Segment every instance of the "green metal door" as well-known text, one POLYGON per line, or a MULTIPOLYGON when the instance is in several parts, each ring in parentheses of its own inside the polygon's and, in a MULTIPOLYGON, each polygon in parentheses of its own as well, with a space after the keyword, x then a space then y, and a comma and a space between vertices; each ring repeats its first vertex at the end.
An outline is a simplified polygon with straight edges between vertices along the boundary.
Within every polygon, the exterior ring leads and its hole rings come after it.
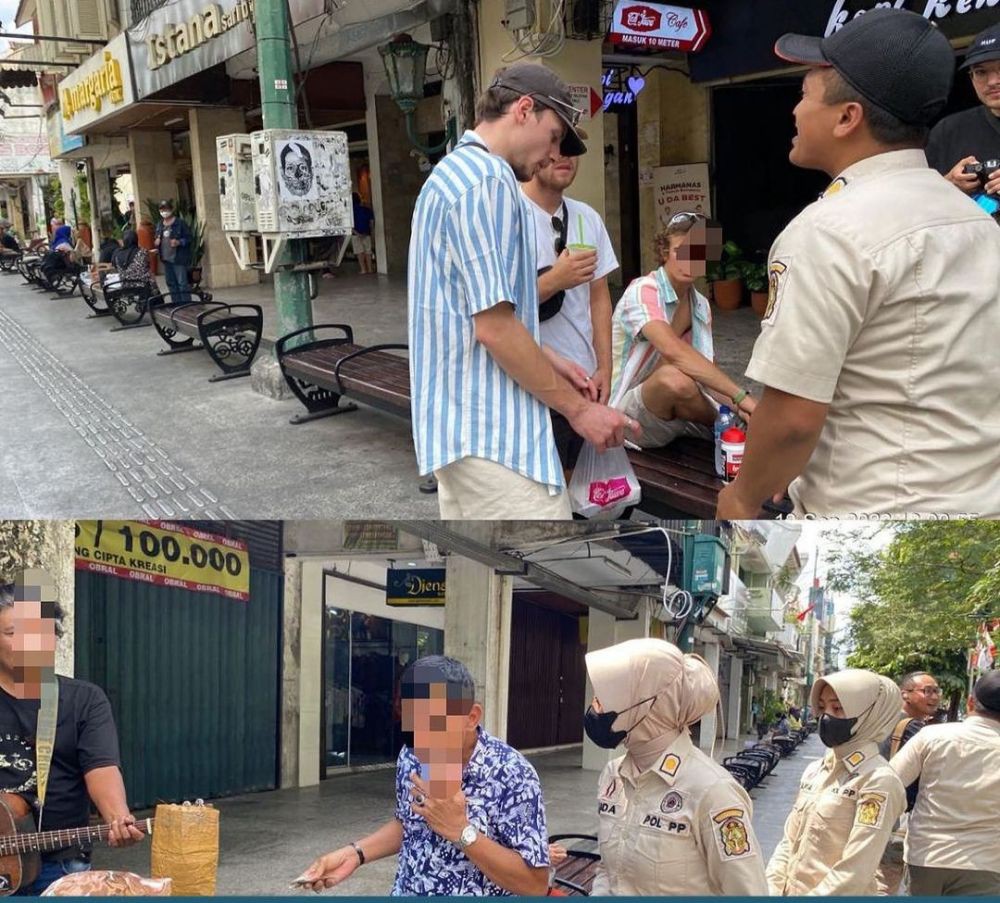
POLYGON ((249 602, 238 602, 219 596, 78 571, 76 578, 75 629, 75 676, 101 686, 110 699, 118 729, 126 787, 131 808, 144 808, 157 802, 219 797, 277 787, 279 735, 279 693, 281 649, 282 574, 251 568, 249 602))

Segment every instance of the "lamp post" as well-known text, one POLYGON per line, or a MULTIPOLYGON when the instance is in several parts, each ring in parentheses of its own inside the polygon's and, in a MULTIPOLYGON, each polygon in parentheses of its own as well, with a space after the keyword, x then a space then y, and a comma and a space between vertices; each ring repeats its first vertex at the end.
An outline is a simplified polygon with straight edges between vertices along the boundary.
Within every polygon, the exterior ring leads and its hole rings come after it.
POLYGON ((389 43, 378 47, 385 68, 391 95, 405 116, 408 138, 415 148, 428 155, 442 151, 457 137, 455 117, 450 117, 446 125, 446 135, 444 141, 433 147, 424 146, 414 132, 414 118, 417 106, 424 96, 424 85, 427 55, 430 48, 413 40, 409 34, 400 34, 389 43))

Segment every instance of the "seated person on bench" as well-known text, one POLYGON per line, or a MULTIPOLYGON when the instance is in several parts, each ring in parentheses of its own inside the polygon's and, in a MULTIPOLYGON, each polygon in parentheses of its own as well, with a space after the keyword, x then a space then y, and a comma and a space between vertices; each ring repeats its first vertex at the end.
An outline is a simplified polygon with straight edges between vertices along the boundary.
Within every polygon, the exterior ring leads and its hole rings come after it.
POLYGON ((40 267, 41 273, 49 283, 53 283, 60 274, 67 271, 73 258, 72 229, 67 225, 60 225, 53 236, 50 250, 43 257, 40 267))
POLYGON ((113 263, 123 283, 138 284, 147 286, 150 294, 158 292, 158 286, 150 271, 147 251, 139 247, 137 232, 128 229, 123 236, 121 248, 114 253, 113 263))
POLYGON ((662 447, 682 436, 711 439, 719 404, 727 405, 745 420, 753 413, 755 401, 714 364, 711 311, 707 299, 694 288, 694 280, 705 274, 706 247, 711 233, 702 214, 678 213, 655 238, 656 257, 662 263, 655 271, 630 283, 616 308, 612 319, 612 348, 613 374, 611 396, 619 410, 642 426, 636 443, 644 448, 662 447))
POLYGON ((17 239, 10 231, 10 223, 6 221, 0 221, 0 253, 5 255, 10 254, 20 255, 21 249, 17 239))

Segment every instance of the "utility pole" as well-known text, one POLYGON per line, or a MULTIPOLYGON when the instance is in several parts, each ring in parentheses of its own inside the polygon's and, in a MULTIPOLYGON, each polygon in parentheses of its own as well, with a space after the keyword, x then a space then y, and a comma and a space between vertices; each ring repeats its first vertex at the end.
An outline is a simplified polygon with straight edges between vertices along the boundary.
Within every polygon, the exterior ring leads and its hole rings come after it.
MULTIPOLYGON (((810 714, 811 689, 814 682, 813 666, 814 662, 814 653, 813 638, 815 623, 815 608, 809 612, 807 620, 808 630, 806 666, 806 680, 804 712, 806 721, 810 714)), ((814 571, 812 585, 810 591, 809 604, 814 605, 818 596, 818 570, 819 548, 817 539, 814 555, 814 571)))
MULTIPOLYGON (((258 64, 264 129, 293 129, 298 127, 296 88, 291 59, 291 26, 285 0, 255 0, 258 64)), ((288 242, 277 259, 274 283, 278 335, 284 335, 313 324, 308 272, 289 269, 303 260, 303 244, 300 239, 288 242)))

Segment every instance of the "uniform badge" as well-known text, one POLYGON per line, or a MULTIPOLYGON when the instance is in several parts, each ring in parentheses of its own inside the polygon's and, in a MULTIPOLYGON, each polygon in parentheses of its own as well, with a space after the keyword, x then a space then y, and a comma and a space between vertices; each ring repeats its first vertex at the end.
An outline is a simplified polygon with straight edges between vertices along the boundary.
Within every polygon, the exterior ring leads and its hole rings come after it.
POLYGON ((853 768, 857 768, 867 757, 860 751, 856 751, 845 759, 846 764, 853 768))
POLYGON ((740 807, 731 807, 710 814, 717 826, 716 837, 718 847, 723 860, 728 860, 747 857, 756 855, 756 850, 751 847, 749 831, 745 819, 745 810, 740 807))
POLYGON ((678 791, 671 791, 665 795, 660 804, 660 811, 665 814, 670 814, 681 809, 683 805, 683 797, 678 791))
POLYGON ((615 796, 618 787, 617 778, 613 778, 601 795, 601 799, 610 799, 615 796))
POLYGON ((767 321, 771 319, 776 312, 779 296, 779 291, 781 287, 781 278, 789 267, 783 262, 779 260, 775 260, 769 265, 768 272, 768 300, 766 309, 763 320, 767 321))
POLYGON ((842 177, 837 177, 827 188, 821 197, 827 197, 835 194, 839 192, 848 184, 846 179, 842 177))
POLYGON ((664 758, 659 768, 659 771, 671 777, 675 776, 681 764, 681 758, 675 754, 669 752, 664 758))
POLYGON ((871 827, 879 827, 883 819, 888 794, 871 791, 861 793, 857 806, 856 825, 871 827))

